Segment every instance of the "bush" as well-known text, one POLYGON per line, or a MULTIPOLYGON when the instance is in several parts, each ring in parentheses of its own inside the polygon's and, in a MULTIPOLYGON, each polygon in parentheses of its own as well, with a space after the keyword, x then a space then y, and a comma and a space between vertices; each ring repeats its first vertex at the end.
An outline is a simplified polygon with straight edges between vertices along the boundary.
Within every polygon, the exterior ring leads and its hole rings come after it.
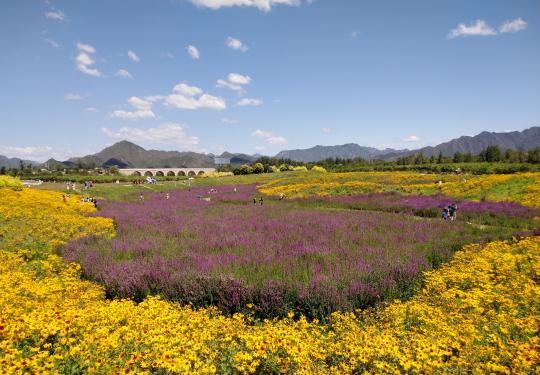
POLYGON ((239 170, 240 174, 245 175, 253 173, 253 168, 245 164, 241 166, 239 170))
POLYGON ((215 171, 210 173, 205 173, 200 177, 209 178, 214 178, 223 177, 232 176, 235 174, 232 172, 223 172, 215 171))
POLYGON ((308 170, 306 166, 296 166, 291 169, 294 171, 303 171, 307 172, 308 170))
POLYGON ((325 168, 317 165, 316 165, 311 168, 311 171, 316 172, 322 173, 326 173, 328 171, 325 168))
POLYGON ((23 186, 19 178, 17 178, 9 176, 0 176, 0 188, 10 188, 16 190, 21 190, 23 186))
POLYGON ((252 168, 252 173, 259 174, 264 172, 264 167, 262 163, 255 163, 252 168))

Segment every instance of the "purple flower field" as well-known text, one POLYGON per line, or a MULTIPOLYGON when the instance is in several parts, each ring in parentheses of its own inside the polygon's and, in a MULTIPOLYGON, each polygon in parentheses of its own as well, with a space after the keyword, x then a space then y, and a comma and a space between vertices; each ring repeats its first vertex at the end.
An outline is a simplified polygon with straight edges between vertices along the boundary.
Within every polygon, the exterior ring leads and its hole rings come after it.
MULTIPOLYGON (((116 239, 85 238, 68 244, 61 251, 67 261, 78 261, 82 266, 84 276, 104 284, 109 297, 131 297, 138 301, 150 294, 159 294, 166 298, 199 306, 216 305, 228 313, 244 310, 250 302, 259 317, 281 316, 292 310, 311 317, 322 318, 333 311, 368 307, 387 300, 409 297, 420 283, 422 273, 449 259, 452 253, 466 243, 510 236, 509 232, 497 228, 481 230, 462 221, 446 222, 403 214, 315 207, 299 208, 294 202, 265 200, 263 205, 253 203, 253 198, 260 196, 254 185, 236 186, 221 186, 211 193, 206 188, 170 192, 170 200, 162 192, 145 195, 144 201, 121 202, 104 202, 99 215, 114 218, 117 225, 116 239)), ((412 200, 410 204, 425 204, 412 200)), ((337 199, 362 199, 354 197, 337 199)))

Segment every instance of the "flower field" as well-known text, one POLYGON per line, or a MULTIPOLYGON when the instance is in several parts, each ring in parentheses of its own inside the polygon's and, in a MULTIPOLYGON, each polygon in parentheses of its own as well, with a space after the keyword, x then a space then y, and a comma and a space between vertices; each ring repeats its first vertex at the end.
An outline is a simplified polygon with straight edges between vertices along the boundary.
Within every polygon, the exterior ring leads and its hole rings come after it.
POLYGON ((306 174, 300 179, 294 176, 276 178, 261 186, 259 190, 268 195, 277 195, 283 193, 290 197, 299 197, 337 195, 350 195, 392 191, 404 194, 416 194, 425 195, 442 194, 456 198, 471 200, 510 201, 516 202, 526 206, 540 207, 540 196, 539 192, 540 180, 540 173, 524 173, 504 175, 469 175, 447 174, 423 174, 412 172, 352 172, 348 173, 306 174))
MULTIPOLYGON (((540 324, 540 237, 528 237, 519 241, 496 241, 486 244, 466 245, 443 267, 425 273, 423 285, 407 302, 392 301, 368 310, 330 313, 325 323, 290 313, 282 318, 258 319, 256 306, 248 305, 245 312, 227 316, 214 307, 201 308, 169 302, 157 297, 148 297, 138 304, 126 299, 108 300, 104 287, 81 278, 81 267, 53 254, 55 246, 68 240, 96 235, 118 242, 118 249, 122 249, 122 236, 138 224, 142 230, 148 227, 141 210, 164 202, 163 194, 147 195, 143 203, 108 203, 101 213, 114 217, 117 223, 116 232, 111 219, 95 216, 94 207, 73 197, 64 204, 60 193, 26 189, 19 191, 3 188, 0 193, 0 373, 55 373, 240 374, 257 373, 261 374, 453 373, 538 373, 540 366, 538 328, 540 324), (123 225, 120 216, 130 221, 123 225), (120 211, 111 215, 114 206, 120 211)), ((244 186, 238 194, 224 193, 210 201, 184 201, 181 192, 171 192, 171 200, 183 203, 182 210, 208 211, 207 215, 230 214, 228 222, 205 220, 200 225, 209 225, 208 234, 224 225, 236 225, 233 208, 223 211, 224 207, 235 206, 263 227, 280 221, 301 223, 316 214, 309 210, 302 216, 294 216, 295 210, 268 202, 263 207, 243 203, 252 193, 244 186)), ((169 222, 155 209, 143 211, 156 220, 155 230, 176 225, 189 225, 188 217, 185 222, 169 222)), ((322 221, 325 225, 336 224, 336 230, 345 233, 357 221, 338 211, 340 222, 322 221)), ((378 216, 368 216, 363 225, 375 225, 371 231, 377 231, 378 216)), ((213 265, 198 253, 192 266, 213 265)), ((414 218, 399 213, 404 231, 414 218)), ((306 223, 306 228, 324 219, 324 212, 306 223)), ((429 223, 428 228, 419 230, 435 232, 440 228, 429 223)), ((148 244, 138 252, 150 252, 154 249, 148 244)), ((215 246, 212 237, 206 237, 207 246, 215 246)), ((343 245, 337 238, 334 250, 343 245)), ((132 255, 125 251, 118 260, 132 255)), ((245 241, 258 240, 246 234, 245 241)), ((381 215, 374 211, 362 214, 381 215)))
MULTIPOLYGON (((237 186, 221 186, 216 192, 208 194, 206 189, 174 191, 167 200, 163 194, 147 194, 143 202, 104 202, 100 215, 115 219, 117 235, 113 240, 91 237, 70 243, 61 250, 65 260, 81 263, 83 275, 105 286, 107 295, 112 298, 132 298, 139 302, 148 295, 159 294, 167 299, 202 307, 215 306, 228 313, 248 312, 247 304, 253 305, 252 311, 257 318, 284 317, 290 311, 323 321, 331 312, 370 307, 384 301, 408 298, 420 284, 422 273, 448 260, 454 252, 465 244, 485 240, 511 238, 515 231, 509 227, 491 226, 482 230, 463 221, 445 222, 439 219, 425 219, 403 214, 393 214, 376 211, 304 209, 284 201, 269 201, 260 206, 257 189, 252 185, 237 186), (206 194, 210 200, 199 199, 206 194)), ((484 204, 472 202, 467 207, 483 206, 484 210, 495 207, 508 208, 508 204, 493 203, 491 208, 484 204)), ((508 209, 527 215, 531 209, 515 204, 508 209)))

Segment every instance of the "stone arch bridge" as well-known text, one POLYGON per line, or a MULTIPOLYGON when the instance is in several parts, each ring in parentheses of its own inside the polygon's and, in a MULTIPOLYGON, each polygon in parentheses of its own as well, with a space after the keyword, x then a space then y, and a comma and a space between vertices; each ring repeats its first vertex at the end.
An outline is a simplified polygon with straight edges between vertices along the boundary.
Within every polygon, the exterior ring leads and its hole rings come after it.
POLYGON ((196 176, 201 175, 205 173, 210 173, 215 171, 215 168, 130 168, 128 169, 119 169, 119 174, 127 176, 189 176, 196 176))

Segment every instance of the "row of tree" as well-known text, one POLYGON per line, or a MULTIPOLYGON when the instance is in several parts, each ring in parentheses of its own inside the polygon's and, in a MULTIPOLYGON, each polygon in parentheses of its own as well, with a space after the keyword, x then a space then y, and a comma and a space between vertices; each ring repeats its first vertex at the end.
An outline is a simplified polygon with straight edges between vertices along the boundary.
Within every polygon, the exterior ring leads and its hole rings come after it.
POLYGON ((540 148, 528 151, 507 149, 503 152, 498 146, 494 145, 486 148, 477 155, 473 155, 470 153, 462 153, 458 152, 454 153, 453 157, 444 157, 441 152, 437 157, 433 156, 427 158, 421 153, 411 155, 399 158, 395 161, 399 165, 436 164, 451 163, 493 162, 523 163, 540 164, 540 148))

